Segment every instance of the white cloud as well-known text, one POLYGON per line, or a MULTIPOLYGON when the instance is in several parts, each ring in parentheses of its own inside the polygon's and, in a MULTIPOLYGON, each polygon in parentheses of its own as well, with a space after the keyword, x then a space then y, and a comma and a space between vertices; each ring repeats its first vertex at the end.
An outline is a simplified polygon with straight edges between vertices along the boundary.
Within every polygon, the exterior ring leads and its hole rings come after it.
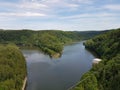
MULTIPOLYGON (((8 2, 4 2, 0 3, 0 6, 3 8, 7 8, 12 10, 9 12, 14 12, 18 13, 25 12, 27 13, 28 12, 34 13, 34 11, 37 13, 44 13, 50 16, 51 14, 51 16, 53 15, 57 15, 59 12, 60 10, 60 13, 68 11, 68 12, 77 11, 81 5, 81 4, 85 4, 93 2, 95 0, 23 0, 20 2, 14 3, 8 2)), ((42 16, 40 15, 36 15, 36 13, 34 16, 42 16)), ((10 14, 12 16, 13 14, 14 13, 10 14)), ((28 16, 32 16, 33 15, 30 15, 28 16)), ((24 14, 20 15, 21 16, 24 14)), ((25 15, 27 16, 26 13, 25 15)))
POLYGON ((35 2, 26 2, 24 3, 23 3, 20 5, 18 7, 26 9, 39 9, 48 8, 48 6, 44 4, 42 4, 35 2))
POLYGON ((109 5, 105 5, 103 8, 111 10, 120 11, 120 4, 113 4, 109 5))
MULTIPOLYGON (((110 6, 108 2, 107 5, 105 5, 106 3, 103 2, 98 0, 17 0, 20 2, 1 2, 0 0, 0 7, 1 5, 0 12, 0 27, 15 28, 22 28, 41 29, 59 29, 70 30, 74 30, 97 29, 101 29, 114 28, 120 26, 120 22, 119 18, 120 14, 118 11, 120 10, 120 5, 118 4, 111 4, 110 6), (99 4, 99 2, 101 2, 105 4, 103 4, 99 4), (114 12, 113 14, 113 11, 117 11, 116 13, 114 12)), ((108 1, 110 0, 106 0, 108 1)))
POLYGON ((94 3, 95 0, 72 0, 73 2, 86 4, 90 4, 94 3))
POLYGON ((15 3, 7 2, 3 2, 1 3, 0 1, 0 6, 3 8, 14 9, 18 10, 16 9, 22 9, 20 10, 25 9, 25 10, 28 9, 41 9, 39 10, 49 8, 47 5, 37 2, 24 1, 22 2, 15 3))
POLYGON ((105 12, 101 13, 90 13, 92 14, 88 13, 82 14, 69 16, 63 17, 60 18, 63 19, 73 19, 86 18, 93 18, 100 17, 98 18, 103 17, 113 17, 120 16, 120 14, 108 13, 103 13, 105 12))
POLYGON ((87 4, 91 4, 96 0, 41 0, 42 2, 47 3, 61 3, 59 2, 64 3, 62 2, 71 3, 76 3, 87 4))
POLYGON ((40 3, 42 3, 50 7, 54 7, 52 8, 56 7, 60 8, 59 7, 63 8, 67 7, 72 8, 80 6, 79 5, 75 3, 72 3, 66 0, 45 0, 40 3))
POLYGON ((10 11, 11 13, 7 14, 7 12, 1 12, 1 15, 5 14, 6 13, 5 17, 7 15, 10 15, 10 16, 22 16, 25 15, 25 16, 43 16, 43 14, 42 15, 38 13, 43 13, 47 15, 52 16, 54 15, 57 14, 57 11, 62 10, 64 11, 64 10, 76 10, 76 8, 78 8, 79 6, 78 4, 75 4, 75 3, 70 3, 70 2, 64 0, 45 0, 44 1, 42 0, 42 1, 39 1, 39 0, 32 0, 30 1, 30 0, 23 0, 22 2, 12 3, 11 2, 2 2, 2 3, 0 3, 0 5, 2 8, 5 8, 9 10, 10 9, 11 11, 10 11), (28 15, 28 12, 31 12, 31 14, 30 15, 28 15), (24 13, 22 15, 21 12, 26 12, 25 14, 24 13), (12 13, 12 12, 15 12, 15 13, 12 13), (34 12, 36 12, 35 15, 34 12), (17 13, 16 15, 15 13, 17 13), (33 13, 33 14, 32 14, 33 13), (37 14, 36 13, 37 13, 37 14), (33 14, 34 14, 34 15, 33 14))
POLYGON ((17 5, 19 4, 7 2, 3 2, 1 3, 0 1, 0 6, 3 8, 7 8, 5 7, 10 8, 16 7, 15 8, 19 6, 17 5))
POLYGON ((38 16, 36 17, 46 16, 46 15, 41 13, 37 13, 33 12, 35 13, 31 12, 24 12, 22 13, 0 13, 0 16, 4 17, 7 16, 22 16, 20 17, 25 16, 29 16, 27 17, 31 16, 35 17, 38 16))

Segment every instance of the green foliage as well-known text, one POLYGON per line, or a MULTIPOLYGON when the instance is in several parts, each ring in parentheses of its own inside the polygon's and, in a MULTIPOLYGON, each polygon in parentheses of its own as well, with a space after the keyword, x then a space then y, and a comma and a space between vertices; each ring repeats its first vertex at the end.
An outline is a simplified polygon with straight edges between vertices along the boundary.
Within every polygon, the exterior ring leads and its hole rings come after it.
POLYGON ((67 44, 78 41, 89 38, 92 36, 94 36, 100 33, 105 33, 103 32, 97 32, 93 31, 92 33, 90 32, 83 32, 67 31, 69 32, 54 30, 49 30, 39 31, 23 30, 0 30, 0 43, 5 43, 3 44, 10 43, 14 43, 19 46, 24 47, 33 48, 31 47, 36 47, 43 51, 45 53, 50 55, 51 56, 55 56, 53 55, 57 53, 61 54, 63 49, 63 45, 66 44, 67 44))
POLYGON ((79 81, 79 84, 72 90, 98 90, 97 86, 98 88, 97 81, 97 80, 94 74, 90 72, 87 73, 82 76, 80 83, 79 81))
MULTIPOLYGON (((21 47, 36 47, 43 51, 44 53, 48 54, 52 57, 53 56, 57 53, 58 53, 57 55, 61 54, 63 49, 63 45, 78 41, 90 38, 100 33, 101 32, 93 32, 95 33, 87 32, 78 32, 72 31, 74 32, 67 31, 69 32, 54 30, 48 31, 50 30, 40 31, 22 30, 0 30, 0 43, 4 44, 6 46, 0 45, 0 90, 21 90, 21 89, 23 82, 24 77, 25 79, 26 73, 26 69, 24 57, 23 58, 22 54, 16 46, 12 45, 7 45, 5 44, 11 43, 15 44, 21 47)), ((83 90, 87 88, 88 89, 92 88, 93 90, 97 90, 95 86, 94 88, 93 85, 91 84, 96 82, 96 77, 95 79, 94 75, 90 74, 91 77, 90 77, 86 80, 90 81, 90 79, 94 79, 94 81, 90 83, 89 82, 89 86, 85 88, 86 87, 79 87, 83 90)), ((118 43, 114 44, 117 45, 117 44, 118 43)), ((103 33, 102 31, 101 33, 103 33)), ((86 83, 85 81, 84 83, 86 83)), ((117 76, 116 77, 117 79, 117 76)), ((97 87, 97 84, 96 85, 97 87)))
POLYGON ((111 59, 111 57, 117 56, 115 55, 118 53, 120 53, 120 47, 119 49, 120 45, 120 29, 116 29, 118 30, 112 30, 102 35, 100 35, 92 39, 87 41, 85 44, 86 48, 87 48, 95 52, 102 58, 111 59))
POLYGON ((21 52, 18 47, 17 47, 14 45, 4 45, 6 46, 0 45, 0 90, 21 90, 22 84, 23 86, 23 81, 26 75, 26 67, 25 60, 21 52))
MULTIPOLYGON (((90 50, 95 52, 101 59, 102 57, 102 61, 98 64, 93 66, 93 68, 87 73, 90 73, 94 74, 95 77, 97 81, 93 83, 93 86, 97 88, 95 90, 120 90, 120 29, 116 29, 118 30, 112 30, 108 32, 104 33, 106 34, 99 35, 92 39, 91 39, 84 43, 85 47, 90 50), (96 86, 97 84, 97 87, 96 86)), ((94 79, 91 79, 91 81, 85 80, 87 82, 85 83, 83 82, 79 84, 80 88, 81 89, 73 89, 76 90, 94 90, 92 86, 91 88, 89 85, 90 84, 85 84, 88 83, 95 81, 94 79), (87 88, 83 88, 85 87, 89 87, 89 89, 87 88)), ((83 75, 83 77, 88 77, 85 75, 87 74, 83 75)), ((84 80, 82 77, 81 81, 84 80)), ((89 74, 88 76, 90 76, 89 74)))

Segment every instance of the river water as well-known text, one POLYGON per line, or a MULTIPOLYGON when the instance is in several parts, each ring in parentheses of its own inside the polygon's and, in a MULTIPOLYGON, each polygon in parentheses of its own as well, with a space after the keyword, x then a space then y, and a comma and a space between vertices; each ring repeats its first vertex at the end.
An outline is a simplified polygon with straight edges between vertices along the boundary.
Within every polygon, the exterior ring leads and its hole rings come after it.
POLYGON ((82 75, 89 70, 92 66, 92 61, 95 57, 88 51, 87 51, 83 45, 83 42, 79 42, 79 43, 72 44, 64 47, 63 53, 61 57, 61 58, 56 59, 52 59, 47 55, 44 54, 37 50, 22 50, 23 53, 26 58, 27 65, 28 79, 27 85, 26 89, 29 90, 66 90, 70 87, 72 86, 79 81, 82 75))

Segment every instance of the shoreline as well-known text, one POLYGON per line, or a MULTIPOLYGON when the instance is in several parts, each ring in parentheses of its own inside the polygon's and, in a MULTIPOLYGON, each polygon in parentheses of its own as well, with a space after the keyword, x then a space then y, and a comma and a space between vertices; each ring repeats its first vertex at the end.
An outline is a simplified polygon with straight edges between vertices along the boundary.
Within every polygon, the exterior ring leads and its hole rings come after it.
MULTIPOLYGON (((89 76, 84 79, 79 81, 75 84, 66 90, 72 90, 73 89, 78 85, 89 77, 89 76)), ((83 73, 83 75, 84 75, 84 74, 83 73)))
POLYGON ((25 90, 27 82, 27 78, 26 76, 23 82, 23 85, 21 90, 25 90))

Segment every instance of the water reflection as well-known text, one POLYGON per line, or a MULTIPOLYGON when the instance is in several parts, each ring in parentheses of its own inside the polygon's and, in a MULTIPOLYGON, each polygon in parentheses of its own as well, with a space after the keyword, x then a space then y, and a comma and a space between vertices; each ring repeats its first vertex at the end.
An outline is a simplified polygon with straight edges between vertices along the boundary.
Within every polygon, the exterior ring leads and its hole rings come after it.
POLYGON ((62 57, 61 57, 57 59, 53 58, 51 60, 48 55, 44 55, 44 54, 36 50, 23 50, 23 54, 27 57, 26 60, 27 64, 28 76, 28 83, 27 90, 66 90, 77 82, 83 74, 84 73, 90 69, 92 65, 92 60, 94 57, 91 53, 87 51, 83 45, 83 42, 79 42, 81 43, 72 44, 72 45, 65 46, 62 57))

